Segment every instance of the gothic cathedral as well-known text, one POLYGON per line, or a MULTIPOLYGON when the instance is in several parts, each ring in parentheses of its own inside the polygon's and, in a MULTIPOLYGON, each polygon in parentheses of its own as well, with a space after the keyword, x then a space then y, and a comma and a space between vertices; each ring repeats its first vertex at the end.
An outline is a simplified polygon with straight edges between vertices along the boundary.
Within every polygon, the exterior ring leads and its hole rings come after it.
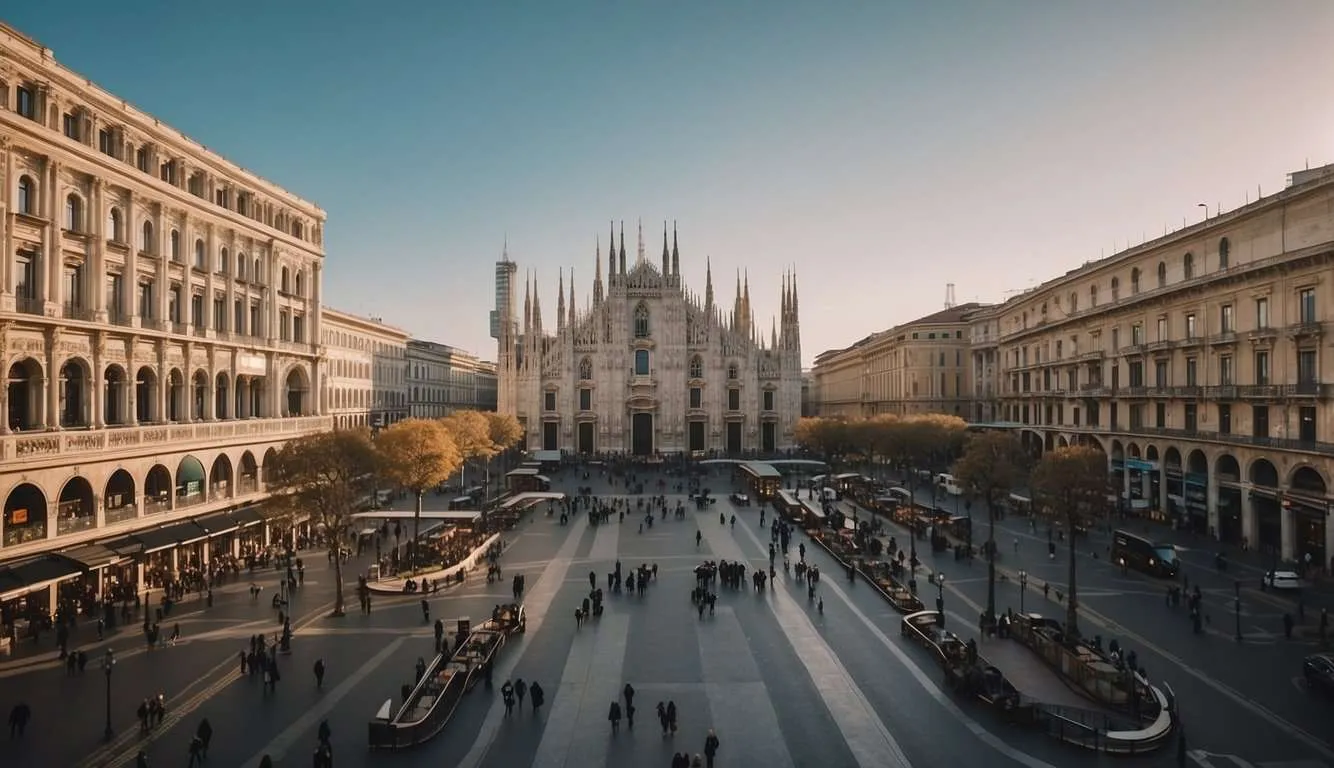
POLYGON ((796 276, 784 277, 780 313, 767 338, 755 328, 748 283, 739 276, 732 309, 726 313, 715 302, 710 264, 703 299, 687 290, 681 278, 675 231, 664 233, 660 268, 646 258, 641 224, 637 260, 627 269, 623 223, 618 248, 609 242, 605 288, 599 244, 591 301, 582 312, 576 306, 573 276, 567 301, 563 273, 558 291, 555 334, 546 332, 536 281, 526 281, 521 318, 514 318, 514 297, 502 303, 510 317, 501 318, 498 347, 499 410, 513 414, 524 426, 528 450, 560 450, 570 453, 629 453, 637 455, 771 453, 791 448, 800 411, 801 363, 796 276))

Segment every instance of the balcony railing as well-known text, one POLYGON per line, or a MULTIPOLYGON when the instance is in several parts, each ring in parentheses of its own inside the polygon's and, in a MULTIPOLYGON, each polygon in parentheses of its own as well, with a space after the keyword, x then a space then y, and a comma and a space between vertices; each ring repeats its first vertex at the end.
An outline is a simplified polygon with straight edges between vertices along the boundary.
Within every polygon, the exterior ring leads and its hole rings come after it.
POLYGON ((254 476, 243 476, 238 478, 236 485, 236 492, 237 496, 242 496, 258 492, 258 479, 254 476))
POLYGON ((164 498, 159 499, 149 499, 144 501, 144 512, 145 516, 153 514, 164 513, 172 510, 170 499, 164 498))
POLYGON ((194 325, 192 329, 193 335, 197 337, 207 337, 207 329, 200 325, 194 325))
POLYGON ((187 329, 188 327, 186 323, 179 321, 171 321, 170 326, 170 331, 173 333, 183 335, 187 333, 187 329))
POLYGON ((1287 327, 1287 331, 1288 335, 1293 337, 1314 336, 1323 334, 1323 323, 1317 322, 1300 322, 1287 327))
POLYGON ((16 311, 23 314, 40 315, 44 315, 44 302, 38 298, 30 297, 18 297, 16 300, 16 311))
POLYGON ((1287 450, 1311 452, 1334 457, 1334 443, 1313 440, 1267 437, 1189 429, 1143 427, 1131 429, 1116 429, 1103 426, 1086 426, 1080 427, 1060 427, 1060 429, 1081 432, 1090 432, 1165 437, 1287 450))
POLYGON ((89 322, 93 320, 93 312, 91 309, 74 302, 67 302, 62 305, 62 313, 64 318, 73 320, 89 322))
POLYGON ((54 459, 79 458, 96 459, 100 454, 121 452, 141 447, 159 449, 165 444, 174 450, 185 450, 195 445, 242 439, 294 436, 329 430, 332 420, 326 416, 301 417, 249 419, 238 421, 200 422, 167 426, 150 425, 90 431, 86 429, 15 434, 0 436, 0 461, 33 462, 54 459))
POLYGON ((165 323, 157 318, 151 317, 140 317, 140 327, 146 329, 160 331, 165 330, 165 323))
POLYGON ((137 506, 133 502, 119 507, 109 507, 105 509, 105 524, 110 525, 132 519, 137 516, 137 506))
POLYGON ((108 311, 108 323, 119 326, 130 326, 132 323, 132 315, 119 310, 112 309, 108 311))

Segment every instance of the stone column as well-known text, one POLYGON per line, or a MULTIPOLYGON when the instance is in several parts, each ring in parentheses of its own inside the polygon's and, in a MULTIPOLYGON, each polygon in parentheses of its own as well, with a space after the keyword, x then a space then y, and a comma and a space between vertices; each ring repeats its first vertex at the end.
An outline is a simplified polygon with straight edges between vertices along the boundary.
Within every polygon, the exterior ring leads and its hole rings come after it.
POLYGON ((311 268, 311 275, 307 314, 309 321, 309 339, 312 345, 317 347, 322 344, 322 263, 314 262, 311 268))
POLYGON ((217 401, 217 376, 214 349, 208 347, 208 363, 206 367, 208 378, 206 389, 206 397, 204 405, 204 416, 207 421, 216 421, 218 417, 216 405, 217 401))
POLYGON ((153 420, 157 423, 164 423, 168 421, 168 411, 167 406, 170 390, 170 373, 167 356, 167 342, 159 340, 155 342, 155 351, 157 362, 157 370, 158 386, 156 396, 156 412, 153 420))
MULTIPOLYGON (((91 396, 89 400, 93 412, 88 422, 98 429, 105 427, 105 413, 104 400, 105 394, 104 371, 104 346, 103 335, 100 331, 93 339, 92 373, 90 377, 91 385, 91 396)), ((101 494, 94 494, 96 498, 101 498, 101 494)))
POLYGON ((127 250, 122 281, 122 310, 130 320, 131 327, 140 327, 142 323, 137 304, 138 292, 137 253, 137 239, 134 197, 132 193, 127 196, 125 213, 123 221, 127 232, 127 250))
POLYGON ((1280 515, 1280 556, 1283 561, 1293 560, 1297 555, 1296 548, 1296 529, 1294 515, 1296 514, 1293 508, 1283 505, 1281 501, 1282 495, 1287 493, 1289 489, 1285 488, 1281 491, 1279 511, 1280 515))
MULTIPOLYGON (((8 136, 0 136, 0 154, 3 154, 5 183, 0 191, 0 228, 0 246, 4 257, 0 261, 0 311, 9 311, 14 308, 13 301, 14 281, 13 276, 15 249, 13 238, 13 197, 16 184, 13 155, 8 136)), ((8 422, 7 418, 3 418, 0 422, 8 422)))
MULTIPOLYGON (((170 274, 168 269, 169 253, 169 214, 165 206, 158 204, 157 209, 154 237, 156 250, 155 257, 159 288, 155 298, 157 316, 160 322, 169 323, 174 319, 168 315, 170 287, 170 274)), ((163 326, 169 330, 171 326, 163 326)), ((178 312, 181 309, 178 302, 178 312)))
MULTIPOLYGON (((60 337, 59 330, 50 330, 46 336, 46 406, 44 424, 47 429, 55 429, 60 427, 60 405, 61 397, 60 360, 56 350, 60 337)), ((48 531, 55 531, 53 527, 48 531)))
POLYGON ((89 291, 88 306, 92 311, 94 320, 99 323, 107 323, 105 249, 106 238, 104 209, 105 184, 101 178, 94 178, 92 200, 88 214, 89 222, 88 230, 92 239, 92 263, 87 275, 85 289, 89 291))
POLYGON ((266 324, 264 336, 268 342, 269 346, 273 346, 279 338, 278 305, 277 294, 280 252, 277 248, 272 248, 264 262, 265 274, 261 300, 266 324))
POLYGON ((63 309, 61 305, 66 298, 62 296, 63 290, 63 241, 61 230, 64 220, 63 202, 59 197, 59 163, 48 159, 46 178, 46 194, 42 196, 46 202, 48 223, 44 230, 44 248, 46 283, 43 298, 48 303, 47 312, 59 316, 63 309))
MULTIPOLYGON (((1206 494, 1207 524, 1213 538, 1217 539, 1220 534, 1219 530, 1220 516, 1218 507, 1219 487, 1216 475, 1210 472, 1206 486, 1206 494)), ((1183 496, 1185 492, 1184 474, 1183 476, 1183 496)))
POLYGON ((1241 534, 1251 547, 1257 546, 1257 530, 1255 514, 1249 489, 1243 488, 1240 492, 1240 504, 1241 534))
POLYGON ((209 336, 215 338, 222 328, 217 326, 213 314, 213 306, 216 295, 215 283, 217 248, 214 225, 205 223, 205 256, 204 267, 206 271, 203 316, 201 320, 201 326, 212 331, 209 336))

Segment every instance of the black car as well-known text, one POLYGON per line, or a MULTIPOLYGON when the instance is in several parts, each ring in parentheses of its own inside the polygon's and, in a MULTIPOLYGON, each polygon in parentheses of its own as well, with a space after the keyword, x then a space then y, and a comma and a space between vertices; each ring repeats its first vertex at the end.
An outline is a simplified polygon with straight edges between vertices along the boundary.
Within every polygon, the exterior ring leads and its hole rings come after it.
POLYGON ((1303 662, 1303 676, 1309 689, 1329 695, 1334 695, 1334 656, 1324 653, 1307 656, 1303 662))

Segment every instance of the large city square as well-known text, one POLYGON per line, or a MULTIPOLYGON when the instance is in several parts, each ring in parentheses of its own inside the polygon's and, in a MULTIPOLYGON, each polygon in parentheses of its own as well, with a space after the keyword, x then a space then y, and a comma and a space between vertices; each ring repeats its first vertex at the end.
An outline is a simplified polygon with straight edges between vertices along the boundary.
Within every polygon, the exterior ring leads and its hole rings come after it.
POLYGON ((1269 7, 1190 0, 1140 7, 888 3, 821 7, 779 0, 762 13, 716 2, 622 8, 434 5, 395 11, 351 2, 292 3, 264 10, 12 7, 0 19, 0 580, 0 764, 32 767, 384 765, 930 768, 935 765, 1334 768, 1334 629, 1334 355, 1326 354, 1334 302, 1334 116, 1316 94, 1334 72, 1317 56, 1334 7, 1320 2, 1269 7), (1234 52, 1257 50, 1282 78, 1271 77, 1234 52))

